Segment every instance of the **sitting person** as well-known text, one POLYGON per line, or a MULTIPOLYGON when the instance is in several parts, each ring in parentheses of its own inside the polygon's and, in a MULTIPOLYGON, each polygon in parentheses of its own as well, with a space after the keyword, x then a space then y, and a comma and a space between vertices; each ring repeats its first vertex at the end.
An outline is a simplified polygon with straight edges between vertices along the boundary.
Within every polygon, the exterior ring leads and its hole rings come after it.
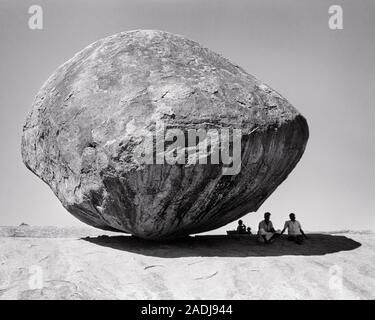
POLYGON ((244 225, 242 220, 240 220, 238 221, 237 232, 240 233, 246 233, 246 226, 244 225))
POLYGON ((303 242, 303 238, 308 239, 301 227, 301 226, 300 222, 295 219, 295 215, 296 214, 293 213, 289 214, 290 220, 285 222, 284 228, 281 233, 282 234, 284 233, 287 228, 288 230, 288 240, 294 241, 298 244, 302 244, 303 242))
POLYGON ((248 226, 246 230, 248 234, 251 234, 251 228, 249 227, 248 226))
POLYGON ((266 243, 271 243, 273 239, 279 236, 280 234, 280 230, 275 230, 272 223, 270 220, 271 213, 267 212, 264 215, 264 220, 259 223, 258 230, 258 241, 266 243))

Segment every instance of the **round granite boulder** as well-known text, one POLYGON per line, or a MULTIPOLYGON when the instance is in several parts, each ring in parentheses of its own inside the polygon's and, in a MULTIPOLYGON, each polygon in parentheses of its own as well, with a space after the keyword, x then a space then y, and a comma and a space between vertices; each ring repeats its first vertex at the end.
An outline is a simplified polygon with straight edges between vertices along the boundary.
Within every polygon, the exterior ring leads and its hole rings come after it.
MULTIPOLYGON (((116 230, 150 239, 168 239, 206 231, 220 227, 248 213, 256 210, 288 175, 302 156, 308 139, 308 127, 305 119, 286 99, 235 64, 193 41, 167 32, 148 30, 138 30, 117 34, 97 41, 84 49, 57 69, 40 90, 24 126, 22 141, 22 157, 27 167, 50 186, 65 208, 76 217, 89 225, 107 230, 116 230), (176 138, 166 137, 171 132, 199 132, 217 131, 219 143, 208 136, 194 139, 194 144, 198 150, 203 143, 207 146, 207 163, 192 160, 190 143, 174 149, 176 138), (228 147, 235 160, 235 148, 240 147, 238 170, 226 171, 231 162, 225 164, 224 149, 228 147), (181 151, 179 161, 175 163, 166 161, 168 154, 174 156, 181 151), (158 147, 158 135, 164 143, 163 154, 158 147), (218 152, 220 162, 210 161, 214 152, 218 152), (229 144, 223 143, 224 131, 229 134, 229 144), (240 131, 240 141, 235 139, 240 131)), ((199 154, 195 159, 201 160, 199 154)))

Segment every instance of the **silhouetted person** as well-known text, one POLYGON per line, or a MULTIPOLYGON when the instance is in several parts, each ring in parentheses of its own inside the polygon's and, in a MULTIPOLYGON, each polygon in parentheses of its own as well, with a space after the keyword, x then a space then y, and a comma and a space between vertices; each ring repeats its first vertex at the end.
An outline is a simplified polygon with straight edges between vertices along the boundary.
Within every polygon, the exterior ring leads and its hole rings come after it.
POLYGON ((294 241, 298 244, 302 244, 303 242, 303 238, 308 239, 301 227, 301 226, 300 222, 295 219, 295 215, 296 214, 293 213, 289 214, 290 220, 285 222, 284 227, 284 228, 281 233, 282 234, 284 233, 287 228, 288 230, 288 240, 294 241))
POLYGON ((271 214, 267 211, 264 215, 264 220, 259 223, 258 230, 258 239, 260 242, 269 243, 275 238, 279 236, 280 230, 276 231, 274 228, 272 223, 270 219, 271 214))
POLYGON ((251 228, 249 227, 248 226, 246 230, 247 232, 247 233, 251 234, 251 228))
POLYGON ((238 221, 237 232, 240 233, 246 233, 246 226, 244 225, 242 220, 240 220, 238 221))

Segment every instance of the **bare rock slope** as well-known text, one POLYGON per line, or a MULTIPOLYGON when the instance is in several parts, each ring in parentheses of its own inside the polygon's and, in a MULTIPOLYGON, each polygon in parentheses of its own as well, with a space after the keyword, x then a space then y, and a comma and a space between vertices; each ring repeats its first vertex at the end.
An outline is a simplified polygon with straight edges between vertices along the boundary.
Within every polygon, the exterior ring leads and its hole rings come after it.
POLYGON ((48 184, 67 210, 83 222, 102 229, 123 231, 140 237, 154 239, 169 238, 215 229, 257 209, 288 175, 302 156, 308 137, 308 126, 302 115, 281 95, 221 56, 188 39, 162 31, 141 30, 116 34, 91 44, 57 69, 40 90, 24 126, 22 142, 22 156, 27 167, 48 184), (235 175, 223 175, 222 164, 146 164, 136 160, 134 149, 143 142, 146 134, 156 133, 160 124, 167 128, 178 128, 185 132, 190 129, 218 129, 225 128, 242 130, 241 153, 241 171, 235 175))
MULTIPOLYGON (((220 235, 192 237, 160 243, 127 236, 103 236, 80 239, 74 238, 79 233, 59 228, 29 227, 22 231, 22 237, 8 236, 0 226, 0 300, 7 299, 218 299, 222 300, 241 299, 375 299, 375 233, 369 233, 309 234, 309 239, 301 246, 281 237, 271 245, 265 245, 257 242, 255 237, 235 239, 220 235), (53 238, 55 232, 59 238, 53 238), (67 238, 60 237, 67 234, 67 238)), ((81 227, 80 236, 85 236, 85 231, 81 227)), ((92 235, 92 230, 86 230, 86 234, 92 235)), ((98 234, 109 233, 97 230, 98 234)))

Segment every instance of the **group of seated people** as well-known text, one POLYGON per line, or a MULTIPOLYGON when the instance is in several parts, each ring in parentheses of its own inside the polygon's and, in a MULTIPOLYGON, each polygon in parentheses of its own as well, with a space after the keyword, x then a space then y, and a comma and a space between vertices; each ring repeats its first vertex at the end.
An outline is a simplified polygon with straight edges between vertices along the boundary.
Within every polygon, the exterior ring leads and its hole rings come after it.
POLYGON ((244 234, 251 234, 251 229, 250 227, 246 227, 246 225, 242 223, 244 222, 241 220, 239 220, 238 223, 237 229, 237 233, 244 234))
MULTIPOLYGON (((264 215, 264 219, 259 223, 258 230, 258 241, 268 244, 272 243, 274 239, 278 238, 288 229, 288 240, 294 241, 298 244, 302 244, 304 239, 307 239, 307 237, 302 229, 300 222, 296 220, 295 214, 293 213, 289 214, 290 220, 285 222, 284 227, 282 231, 274 229, 272 222, 270 219, 271 214, 267 211, 264 215)), ((237 232, 242 233, 246 233, 246 226, 244 225, 242 220, 239 220, 237 230, 237 232)), ((247 228, 249 232, 251 228, 247 228)))

